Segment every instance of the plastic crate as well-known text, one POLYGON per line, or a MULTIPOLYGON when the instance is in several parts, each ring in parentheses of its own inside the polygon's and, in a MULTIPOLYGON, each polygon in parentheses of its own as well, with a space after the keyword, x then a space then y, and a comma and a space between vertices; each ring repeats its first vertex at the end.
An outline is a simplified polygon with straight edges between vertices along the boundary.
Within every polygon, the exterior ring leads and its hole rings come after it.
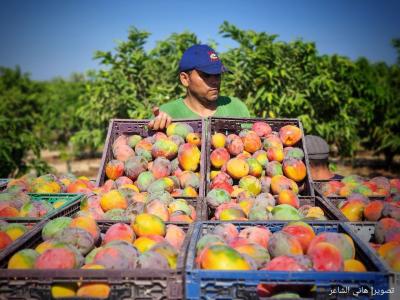
MULTIPOLYGON (((327 218, 329 220, 339 221, 343 221, 347 220, 343 214, 334 206, 328 201, 327 201, 321 197, 311 196, 300 196, 299 198, 300 206, 305 205, 309 205, 319 207, 323 210, 324 214, 327 218)), ((204 220, 211 220, 214 214, 215 210, 207 206, 207 218, 203 219, 204 220)))
POLYGON ((211 136, 217 132, 225 134, 225 135, 233 133, 238 134, 243 129, 251 128, 252 124, 256 122, 261 121, 268 123, 271 127, 273 131, 279 131, 280 128, 286 125, 294 125, 300 128, 302 135, 302 139, 294 146, 301 148, 303 151, 305 156, 303 162, 306 164, 307 174, 304 180, 304 188, 300 193, 300 195, 307 196, 315 196, 312 182, 307 151, 305 146, 304 135, 302 124, 298 119, 285 119, 241 118, 223 118, 211 117, 209 119, 206 148, 207 152, 206 174, 207 178, 206 190, 206 194, 209 193, 211 180, 210 179, 210 172, 211 166, 210 162, 211 144, 211 136))
POLYGON ((7 186, 9 179, 5 178, 0 178, 0 191, 3 191, 7 186))
MULTIPOLYGON (((123 134, 128 135, 132 135, 137 134, 144 138, 152 135, 158 131, 149 130, 147 126, 150 120, 141 120, 119 119, 112 119, 110 122, 103 152, 99 171, 96 182, 96 186, 101 186, 107 179, 105 173, 106 164, 113 159, 112 146, 113 143, 117 137, 123 134)), ((205 159, 206 132, 205 127, 205 121, 201 119, 175 119, 173 123, 186 123, 192 126, 194 132, 201 133, 201 137, 202 141, 201 148, 200 173, 200 185, 198 193, 198 197, 204 197, 205 167, 204 163, 205 159)))
POLYGON ((1 217, 0 220, 12 221, 13 222, 17 220, 28 221, 26 220, 32 221, 46 219, 51 219, 58 216, 63 215, 64 211, 69 209, 75 206, 79 206, 81 200, 84 196, 84 194, 72 194, 68 193, 54 194, 40 194, 28 193, 32 201, 44 200, 52 204, 62 199, 68 200, 63 205, 56 209, 54 209, 47 214, 41 218, 29 217, 1 217))
MULTIPOLYGON (((314 294, 304 296, 307 297, 324 299, 353 298, 353 294, 362 288, 366 288, 371 293, 357 297, 363 299, 387 299, 387 294, 380 297, 373 296, 370 287, 375 290, 388 289, 388 271, 379 259, 373 254, 372 250, 363 243, 346 224, 337 222, 309 222, 316 233, 327 231, 345 233, 352 237, 356 250, 356 258, 362 261, 369 271, 364 273, 352 272, 317 272, 313 271, 301 272, 259 271, 214 271, 197 269, 195 263, 196 245, 201 236, 211 231, 220 222, 198 222, 194 228, 187 255, 186 270, 186 299, 257 299, 256 286, 260 283, 302 286, 305 285, 310 287, 315 286, 316 290, 314 294), (338 288, 348 290, 347 294, 333 294, 332 291, 338 288)), ((245 222, 232 222, 240 229, 252 225, 261 225, 267 227, 272 232, 279 230, 288 222, 255 222, 251 223, 245 222)))
MULTIPOLYGON (((129 270, 84 270, 80 269, 62 270, 12 270, 6 269, 7 263, 11 256, 20 249, 33 248, 42 241, 41 232, 40 230, 28 239, 24 239, 20 241, 18 247, 0 255, 0 298, 3 297, 7 299, 52 299, 51 292, 51 288, 52 284, 78 282, 89 283, 93 282, 102 283, 108 283, 110 286, 110 296, 106 299, 113 299, 117 300, 128 299, 182 299, 184 291, 183 275, 184 273, 184 263, 193 226, 185 224, 178 224, 187 234, 183 245, 178 257, 177 266, 176 270, 143 269, 129 270)), ((102 222, 98 224, 103 234, 111 225, 120 222, 102 222)), ((127 221, 122 223, 130 224, 127 221)))
MULTIPOLYGON (((315 194, 323 199, 332 206, 336 208, 337 208, 337 212, 340 216, 340 219, 344 221, 349 221, 348 219, 338 208, 341 202, 343 202, 347 200, 347 198, 345 197, 334 196, 328 197, 323 196, 319 188, 322 181, 319 181, 316 185, 314 182, 315 186, 315 194)), ((367 198, 372 201, 377 200, 384 201, 385 197, 375 196, 371 197, 367 198)), ((363 221, 361 222, 369 223, 369 221, 363 221)))
POLYGON ((38 230, 40 231, 42 227, 42 224, 43 220, 31 220, 27 221, 27 220, 18 219, 18 220, 7 221, 7 223, 12 224, 16 224, 14 223, 21 224, 22 224, 28 227, 28 231, 25 233, 20 237, 11 243, 9 246, 2 250, 0 250, 0 254, 4 251, 5 251, 10 247, 12 247, 17 243, 23 238, 31 234, 33 234, 38 230))
POLYGON ((374 235, 375 227, 377 222, 366 221, 364 222, 349 222, 348 224, 351 228, 358 236, 364 243, 374 242, 374 235))
MULTIPOLYGON (((371 242, 376 243, 375 237, 374 235, 375 231, 375 227, 377 222, 350 222, 346 224, 348 224, 352 229, 359 237, 361 239, 367 244, 371 242)), ((397 296, 400 292, 400 272, 390 272, 390 288, 393 288, 396 293, 397 290, 397 296)), ((380 258, 378 254, 374 254, 378 257, 377 258, 381 260, 382 264, 386 265, 386 266, 390 271, 390 268, 383 259, 380 258)), ((399 299, 394 297, 396 295, 391 295, 391 299, 399 299)), ((371 251, 375 253, 373 249, 371 247, 371 251)))
MULTIPOLYGON (((323 196, 321 190, 323 185, 331 181, 341 181, 339 180, 314 180, 313 183, 315 192, 317 192, 322 196, 326 198, 333 199, 339 198, 343 198, 344 197, 336 196, 323 196)), ((372 196, 367 198, 375 200, 385 200, 386 197, 384 196, 372 196)))

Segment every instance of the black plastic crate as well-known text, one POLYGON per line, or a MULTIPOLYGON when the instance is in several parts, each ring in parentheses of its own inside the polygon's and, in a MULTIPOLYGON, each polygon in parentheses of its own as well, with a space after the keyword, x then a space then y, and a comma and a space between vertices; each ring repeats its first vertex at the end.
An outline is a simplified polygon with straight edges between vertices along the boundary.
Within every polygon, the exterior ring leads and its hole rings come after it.
MULTIPOLYGON (((313 298, 326 299, 345 299, 354 298, 353 294, 363 288, 369 291, 371 287, 377 290, 387 290, 389 274, 385 266, 374 254, 371 249, 362 242, 346 224, 338 222, 309 222, 316 233, 327 231, 345 233, 352 237, 356 250, 356 256, 367 268, 369 272, 317 272, 313 271, 299 272, 264 271, 214 271, 197 269, 195 262, 197 241, 205 234, 212 230, 221 222, 198 222, 194 229, 188 250, 186 266, 186 299, 259 299, 255 289, 259 283, 316 287, 315 294, 304 296, 313 298), (332 293, 333 289, 339 289, 349 291, 343 294, 332 293)), ((267 227, 272 232, 280 230, 288 222, 231 222, 241 229, 251 225, 261 225, 267 227)), ((387 294, 380 297, 372 295, 372 291, 367 295, 358 295, 362 299, 387 299, 387 294)))
MULTIPOLYGON (((378 222, 350 222, 346 224, 348 224, 359 238, 363 240, 366 244, 372 243, 376 243, 375 236, 375 227, 378 222)), ((390 288, 396 293, 397 291, 397 296, 400 291, 400 272, 394 272, 390 271, 390 288)), ((382 264, 386 265, 386 267, 390 270, 390 268, 382 258, 376 253, 375 253, 376 257, 381 260, 382 264)), ((390 299, 399 299, 395 298, 395 294, 393 298, 391 297, 390 299)), ((371 251, 374 251, 371 247, 371 251)))
MULTIPOLYGON (((335 196, 327 197, 323 196, 319 188, 318 189, 316 185, 315 192, 315 194, 323 199, 332 206, 336 208, 337 208, 337 212, 340 217, 341 220, 345 221, 349 221, 347 217, 341 212, 339 208, 338 208, 341 203, 347 200, 347 197, 343 197, 335 196)), ((375 196, 371 197, 367 197, 368 199, 372 201, 377 200, 384 201, 385 197, 375 196)), ((372 223, 369 221, 361 221, 367 223, 372 223)), ((322 181, 318 182, 321 183, 321 182, 322 181)))
MULTIPOLYGON (((51 292, 51 286, 55 284, 76 282, 89 283, 108 283, 110 286, 110 293, 108 299, 182 299, 184 294, 184 283, 183 279, 184 269, 184 264, 193 226, 186 224, 176 224, 186 232, 186 237, 178 257, 176 270, 145 269, 127 270, 109 270, 105 269, 95 270, 72 269, 68 270, 12 270, 6 269, 7 263, 13 254, 22 249, 29 248, 33 248, 42 241, 41 230, 36 231, 35 234, 21 240, 13 250, 0 254, 0 296, 10 299, 52 299, 51 292)), ((119 222, 97 222, 103 234, 111 225, 119 222)), ((121 222, 128 224, 130 222, 121 222)))
POLYGON ((300 128, 302 135, 302 139, 294 146, 301 148, 304 153, 304 162, 306 166, 307 174, 304 180, 304 189, 298 194, 305 196, 314 196, 314 189, 311 176, 307 150, 305 144, 303 126, 299 119, 290 119, 278 118, 274 119, 266 118, 232 118, 210 117, 207 132, 207 138, 206 147, 207 151, 206 156, 206 174, 207 178, 206 185, 206 195, 210 190, 210 182, 211 184, 210 175, 211 165, 210 161, 211 147, 211 136, 215 133, 222 133, 226 135, 233 133, 237 134, 242 130, 251 128, 252 124, 260 121, 265 122, 270 125, 273 131, 279 131, 280 128, 286 125, 294 125, 300 128))
MULTIPOLYGON (((131 135, 139 135, 144 138, 152 135, 157 132, 150 129, 147 126, 150 120, 142 120, 120 119, 111 119, 109 125, 108 131, 103 151, 102 158, 96 182, 96 186, 101 186, 107 180, 105 172, 105 168, 108 162, 113 159, 112 146, 117 137, 124 134, 128 136, 131 135)), ((200 185, 198 193, 198 197, 204 197, 205 167, 204 163, 205 159, 206 132, 205 121, 202 119, 175 119, 173 123, 187 123, 193 128, 195 133, 201 133, 201 143, 200 174, 200 185)))
POLYGON ((37 231, 40 231, 42 227, 44 220, 28 220, 20 219, 17 219, 13 220, 7 220, 7 223, 12 224, 22 224, 28 227, 28 231, 26 232, 20 237, 11 243, 9 246, 2 250, 0 250, 0 254, 4 251, 9 250, 7 249, 11 248, 23 238, 27 237, 32 234, 33 234, 37 231))
MULTIPOLYGON (((330 220, 339 221, 345 221, 347 220, 343 214, 334 206, 328 201, 325 199, 321 197, 313 196, 299 196, 299 198, 300 206, 305 205, 309 205, 319 207, 323 210, 324 214, 327 218, 330 222, 330 220)), ((204 220, 211 220, 211 219, 214 215, 215 209, 213 209, 208 206, 207 207, 207 216, 204 220)))
POLYGON ((12 222, 20 220, 21 221, 36 221, 44 219, 51 219, 56 217, 61 216, 66 212, 75 207, 79 207, 79 205, 85 194, 72 194, 68 193, 54 194, 42 194, 28 193, 32 201, 39 200, 43 200, 48 202, 52 204, 57 201, 65 199, 67 201, 63 205, 58 208, 54 209, 47 214, 41 218, 25 217, 0 217, 1 220, 9 221, 12 222))
MULTIPOLYGON (((339 181, 340 183, 340 180, 314 180, 313 183, 315 192, 317 193, 317 192, 322 196, 326 198, 332 199, 341 198, 345 198, 338 195, 336 196, 324 196, 322 193, 322 186, 328 182, 335 181, 339 181)), ((385 200, 386 196, 370 196, 369 199, 374 200, 385 200)), ((334 201, 336 200, 331 200, 334 201)))

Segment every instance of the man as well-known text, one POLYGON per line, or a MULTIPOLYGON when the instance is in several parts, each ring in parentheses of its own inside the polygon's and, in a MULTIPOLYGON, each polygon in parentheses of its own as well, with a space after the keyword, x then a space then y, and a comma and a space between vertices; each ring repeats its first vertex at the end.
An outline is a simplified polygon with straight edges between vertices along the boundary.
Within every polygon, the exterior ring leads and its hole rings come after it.
POLYGON ((194 45, 186 50, 183 54, 179 64, 179 78, 182 84, 186 89, 186 93, 185 97, 169 102, 153 109, 155 117, 149 124, 149 127, 155 130, 166 128, 171 123, 172 119, 199 118, 205 118, 210 116, 221 117, 251 117, 245 104, 238 99, 232 97, 220 96, 220 87, 222 74, 228 71, 219 58, 215 51, 207 45, 194 45))
POLYGON ((310 169, 312 180, 342 180, 343 176, 336 174, 332 173, 329 169, 328 163, 329 151, 329 146, 325 140, 318 136, 312 135, 305 135, 305 142, 308 154, 311 170, 310 169))

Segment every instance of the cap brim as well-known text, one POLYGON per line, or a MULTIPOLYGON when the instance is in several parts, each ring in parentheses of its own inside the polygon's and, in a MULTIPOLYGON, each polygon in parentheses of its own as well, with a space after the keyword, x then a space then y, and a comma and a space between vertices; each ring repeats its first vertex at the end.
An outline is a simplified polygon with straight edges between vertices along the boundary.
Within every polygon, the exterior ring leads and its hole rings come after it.
POLYGON ((234 73, 227 69, 222 63, 220 64, 214 64, 205 66, 197 67, 195 69, 203 72, 208 74, 215 75, 223 73, 234 73))

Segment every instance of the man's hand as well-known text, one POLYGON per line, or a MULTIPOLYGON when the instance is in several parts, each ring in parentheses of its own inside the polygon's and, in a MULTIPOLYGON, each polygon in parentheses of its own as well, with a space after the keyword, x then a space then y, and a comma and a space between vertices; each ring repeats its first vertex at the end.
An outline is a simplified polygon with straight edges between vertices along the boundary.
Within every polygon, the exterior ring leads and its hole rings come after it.
POLYGON ((169 126, 171 124, 172 120, 172 118, 166 113, 161 111, 160 112, 158 107, 154 107, 152 110, 155 117, 154 119, 149 122, 148 127, 154 130, 162 130, 169 126))

